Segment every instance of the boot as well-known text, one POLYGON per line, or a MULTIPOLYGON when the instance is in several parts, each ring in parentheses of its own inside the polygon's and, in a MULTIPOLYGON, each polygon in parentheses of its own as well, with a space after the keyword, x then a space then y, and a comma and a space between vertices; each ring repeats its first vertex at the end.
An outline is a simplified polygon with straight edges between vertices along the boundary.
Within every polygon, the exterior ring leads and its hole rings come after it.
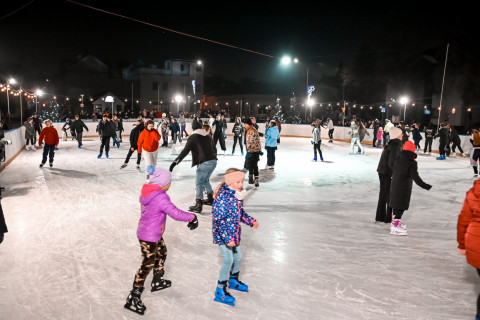
POLYGON ((131 291, 128 297, 124 306, 124 308, 137 313, 141 315, 143 315, 146 309, 146 308, 141 300, 141 295, 144 289, 144 287, 134 287, 131 291))
POLYGON ((229 283, 229 287, 232 289, 245 292, 249 292, 248 289, 248 285, 247 285, 242 282, 238 280, 239 274, 239 272, 235 273, 230 275, 229 283))
POLYGON ((151 285, 151 291, 153 292, 168 288, 169 287, 171 287, 171 281, 169 280, 165 280, 163 277, 163 275, 154 275, 151 285))
POLYGON ((235 305, 235 298, 232 296, 230 294, 226 289, 227 281, 218 281, 217 288, 216 288, 214 301, 215 301, 233 306, 235 305))
POLYGON ((254 184, 254 179, 253 174, 251 174, 249 175, 249 179, 248 183, 250 184, 254 184))
POLYGON ((317 161, 317 156, 315 155, 313 159, 313 161, 317 161))
POLYGON ((203 205, 207 205, 211 206, 213 203, 214 198, 213 197, 213 193, 209 193, 207 194, 207 198, 206 200, 202 200, 203 204, 203 205))
POLYGON ((255 185, 255 187, 259 187, 259 183, 258 176, 256 176, 254 181, 255 185))
POLYGON ((202 199, 196 199, 196 202, 194 206, 190 206, 189 209, 190 212, 201 213, 202 209, 202 205, 203 205, 202 199))

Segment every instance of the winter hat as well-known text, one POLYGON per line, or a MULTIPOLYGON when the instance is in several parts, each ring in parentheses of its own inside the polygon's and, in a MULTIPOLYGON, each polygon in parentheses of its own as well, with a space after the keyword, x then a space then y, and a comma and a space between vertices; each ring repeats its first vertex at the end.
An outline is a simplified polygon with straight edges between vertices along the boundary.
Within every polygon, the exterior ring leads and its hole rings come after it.
POLYGON ((167 170, 160 168, 156 168, 152 165, 148 165, 146 169, 146 172, 150 175, 149 179, 151 184, 155 184, 161 187, 164 187, 170 183, 172 174, 167 170))
POLYGON ((416 148, 413 142, 411 141, 406 141, 403 147, 403 150, 414 152, 416 151, 416 148))
POLYGON ((394 127, 392 128, 390 128, 388 132, 389 134, 390 139, 395 139, 399 137, 402 133, 402 130, 400 128, 394 127))
POLYGON ((202 129, 200 128, 202 128, 202 124, 198 121, 193 121, 192 124, 192 130, 202 129))
POLYGON ((253 124, 251 119, 250 118, 246 118, 244 121, 244 125, 245 124, 252 126, 253 124))

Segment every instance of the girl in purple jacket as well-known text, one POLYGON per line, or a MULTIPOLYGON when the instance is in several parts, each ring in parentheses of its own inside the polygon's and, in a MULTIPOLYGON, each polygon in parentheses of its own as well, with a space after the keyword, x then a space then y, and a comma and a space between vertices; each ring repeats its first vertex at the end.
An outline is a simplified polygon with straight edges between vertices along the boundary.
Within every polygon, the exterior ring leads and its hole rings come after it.
POLYGON ((138 225, 137 233, 143 258, 141 266, 137 272, 134 280, 133 287, 124 306, 127 309, 143 315, 146 309, 141 300, 141 295, 144 289, 144 283, 148 275, 153 268, 154 274, 151 286, 152 292, 167 288, 171 286, 171 281, 164 279, 164 264, 167 254, 167 248, 163 239, 167 215, 175 220, 189 222, 187 226, 192 230, 196 229, 198 225, 198 221, 196 215, 179 209, 171 202, 169 197, 166 192, 170 188, 171 182, 171 174, 169 171, 149 165, 146 170, 150 177, 150 184, 143 185, 140 198, 141 208, 141 216, 138 225))
POLYGON ((215 199, 212 206, 213 242, 219 246, 224 259, 220 272, 218 283, 215 294, 215 301, 234 306, 235 298, 230 295, 226 288, 227 280, 230 288, 241 291, 248 292, 248 286, 239 280, 239 267, 241 259, 240 241, 241 233, 240 223, 242 222, 257 229, 259 225, 256 220, 248 215, 243 209, 243 200, 246 195, 246 191, 242 190, 245 173, 237 168, 230 168, 226 172, 224 181, 217 188, 214 193, 215 199))

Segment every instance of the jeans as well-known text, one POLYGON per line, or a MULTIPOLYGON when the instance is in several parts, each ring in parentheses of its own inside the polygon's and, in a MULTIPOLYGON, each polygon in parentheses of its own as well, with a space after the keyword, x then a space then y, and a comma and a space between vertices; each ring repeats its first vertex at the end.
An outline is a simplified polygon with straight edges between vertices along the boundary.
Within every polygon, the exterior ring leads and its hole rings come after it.
POLYGON ((360 137, 359 136, 359 141, 358 152, 359 154, 362 150, 361 149, 361 143, 364 139, 364 136, 360 137))
POLYGON ((217 160, 210 160, 202 163, 198 165, 196 173, 196 199, 203 199, 203 192, 205 188, 207 194, 214 193, 210 183, 209 179, 217 165, 217 160))
POLYGON ((319 143, 313 144, 314 151, 314 155, 316 159, 317 157, 317 149, 320 157, 320 158, 324 158, 323 157, 321 149, 321 140, 319 141, 317 142, 319 143))
POLYGON ((267 152, 267 165, 270 166, 274 166, 275 164, 275 152, 277 148, 278 147, 272 147, 266 146, 265 148, 267 152))
POLYGON ((219 277, 219 281, 226 281, 229 279, 230 273, 235 273, 239 272, 239 267, 242 256, 240 246, 238 245, 233 247, 229 247, 223 244, 219 245, 224 261, 220 271, 219 277))
POLYGON ((329 139, 329 140, 333 141, 333 135, 334 129, 329 129, 328 133, 329 139))
POLYGON ((110 137, 108 136, 102 136, 101 139, 101 144, 100 148, 99 153, 101 156, 103 153, 103 149, 105 149, 106 156, 107 155, 108 155, 110 148, 109 144, 110 142, 110 137))
POLYGON ((186 131, 186 125, 182 125, 184 126, 181 126, 181 130, 180 135, 182 138, 183 134, 184 133, 185 133, 185 137, 188 137, 188 133, 186 131))
MULTIPOLYGON (((130 159, 131 155, 138 149, 136 148, 135 147, 133 151, 132 148, 130 148, 126 158, 125 161, 125 163, 128 163, 130 159)), ((141 159, 141 153, 137 153, 137 165, 140 165, 141 159)))
POLYGON ((388 132, 384 132, 384 137, 383 144, 384 148, 387 143, 388 143, 389 139, 389 134, 388 132))
POLYGON ((49 163, 53 163, 55 151, 55 145, 52 145, 44 144, 42 162, 42 164, 45 164, 47 160, 47 154, 49 157, 49 163))
POLYGON ((362 144, 361 146, 360 138, 359 137, 353 138, 351 140, 351 152, 349 153, 354 154, 354 148, 355 142, 357 142, 359 150, 361 150, 362 154, 364 151, 362 144))
POLYGON ((76 138, 77 140, 78 146, 82 146, 82 142, 83 132, 79 132, 76 134, 76 138))
POLYGON ((232 150, 232 154, 234 153, 237 142, 238 139, 238 144, 239 142, 241 152, 243 153, 242 136, 234 136, 234 141, 232 150))

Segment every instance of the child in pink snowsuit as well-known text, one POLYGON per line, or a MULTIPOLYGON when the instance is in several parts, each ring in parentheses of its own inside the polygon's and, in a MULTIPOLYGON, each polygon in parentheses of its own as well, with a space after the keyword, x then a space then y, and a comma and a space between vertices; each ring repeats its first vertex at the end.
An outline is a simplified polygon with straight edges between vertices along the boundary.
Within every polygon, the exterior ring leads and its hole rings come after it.
POLYGON ((384 131, 383 133, 383 128, 381 127, 378 128, 377 137, 377 148, 381 148, 383 139, 384 131))

